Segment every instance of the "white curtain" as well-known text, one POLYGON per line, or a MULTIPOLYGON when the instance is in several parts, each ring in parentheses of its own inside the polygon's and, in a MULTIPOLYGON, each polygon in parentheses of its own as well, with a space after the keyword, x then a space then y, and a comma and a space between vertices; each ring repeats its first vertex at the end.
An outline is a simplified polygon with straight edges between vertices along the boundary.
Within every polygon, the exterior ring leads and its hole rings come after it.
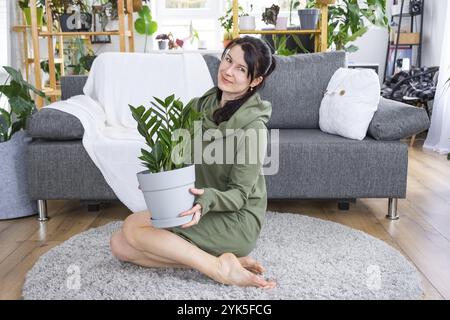
POLYGON ((450 4, 447 4, 446 13, 446 19, 441 54, 439 73, 438 81, 433 108, 431 123, 423 148, 428 149, 443 154, 450 153, 450 81, 446 83, 450 76, 450 4))

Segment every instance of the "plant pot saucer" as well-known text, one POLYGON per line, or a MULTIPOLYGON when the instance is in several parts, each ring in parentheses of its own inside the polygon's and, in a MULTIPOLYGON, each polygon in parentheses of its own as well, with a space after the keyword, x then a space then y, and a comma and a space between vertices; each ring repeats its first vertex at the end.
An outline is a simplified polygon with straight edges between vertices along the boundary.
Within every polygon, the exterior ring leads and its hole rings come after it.
POLYGON ((170 219, 155 219, 151 218, 151 222, 154 227, 157 228, 167 228, 179 226, 187 223, 191 221, 193 217, 193 215, 189 215, 189 216, 178 217, 170 219))

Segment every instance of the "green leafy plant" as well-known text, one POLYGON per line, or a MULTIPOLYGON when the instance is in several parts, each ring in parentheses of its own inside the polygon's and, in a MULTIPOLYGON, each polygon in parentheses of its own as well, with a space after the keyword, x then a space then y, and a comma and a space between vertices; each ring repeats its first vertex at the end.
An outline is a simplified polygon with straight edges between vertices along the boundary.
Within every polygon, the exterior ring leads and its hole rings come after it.
MULTIPOLYGON (((42 60, 40 64, 41 69, 46 73, 49 74, 49 60, 42 60)), ((61 76, 60 64, 59 63, 55 63, 55 77, 56 81, 59 81, 61 76)))
POLYGON ((172 94, 163 100, 156 97, 153 97, 157 103, 151 102, 152 106, 147 110, 144 106, 134 107, 129 105, 133 117, 137 122, 137 128, 139 132, 145 139, 147 145, 151 148, 150 152, 142 148, 140 158, 143 162, 143 166, 147 167, 149 171, 153 173, 182 168, 190 157, 190 152, 182 153, 191 148, 186 148, 187 144, 190 146, 192 138, 199 132, 194 132, 194 121, 202 119, 203 113, 195 111, 192 107, 192 100, 184 106, 183 103, 172 94), (178 129, 186 129, 189 133, 189 139, 183 139, 183 148, 176 148, 180 138, 178 129), (153 138, 156 133, 156 139, 153 138))
POLYGON ((269 25, 270 24, 274 25, 275 27, 276 23, 278 14, 279 14, 280 8, 279 6, 274 4, 269 8, 265 8, 265 10, 262 15, 262 21, 269 25))
MULTIPOLYGON (((336 50, 343 50, 349 52, 354 52, 358 50, 358 47, 349 43, 354 41, 366 33, 370 24, 388 28, 388 19, 386 15, 386 0, 367 0, 362 2, 357 0, 344 0, 329 6, 327 35, 328 43, 328 47, 334 46, 336 50)), ((296 9, 300 5, 300 1, 292 0, 290 8, 290 22, 292 10, 296 9)), ((312 8, 317 6, 316 0, 308 0, 306 4, 306 8, 312 8)))
MULTIPOLYGON (((18 1, 19 6, 22 10, 30 7, 30 0, 22 0, 18 1)), ((45 7, 45 0, 36 0, 36 7, 45 7)))
POLYGON ((157 23, 156 22, 152 20, 152 17, 151 12, 149 7, 145 5, 142 8, 138 13, 139 17, 135 22, 134 25, 136 31, 140 34, 145 35, 145 39, 144 52, 146 52, 147 48, 147 40, 149 35, 151 35, 157 31, 158 27, 157 23))
MULTIPOLYGON (((228 1, 228 8, 229 8, 224 15, 218 18, 218 22, 219 20, 221 27, 225 30, 223 39, 226 40, 231 40, 232 38, 232 30, 231 32, 233 25, 233 16, 232 7, 230 1, 228 1)), ((243 9, 240 5, 238 8, 238 14, 243 13, 243 9)))
POLYGON ((92 50, 86 48, 83 39, 79 37, 74 38, 71 46, 71 63, 67 67, 72 69, 72 74, 79 75, 83 75, 89 72, 93 62, 97 56, 92 50))
POLYGON ((45 94, 24 80, 20 71, 18 71, 13 68, 4 65, 5 70, 9 75, 4 84, 0 86, 0 98, 4 95, 6 96, 10 107, 10 111, 0 107, 0 142, 4 142, 10 139, 14 133, 24 128, 25 128, 27 118, 35 111, 37 110, 35 103, 30 94, 29 89, 38 95, 45 98, 45 94))
POLYGON ((357 45, 347 45, 366 33, 370 24, 382 27, 388 27, 388 19, 386 15, 386 0, 368 0, 363 3, 357 0, 343 0, 340 2, 329 6, 328 25, 328 48, 334 44, 336 50, 344 50, 348 52, 354 52, 358 50, 357 45), (369 21, 368 25, 365 21, 369 21))

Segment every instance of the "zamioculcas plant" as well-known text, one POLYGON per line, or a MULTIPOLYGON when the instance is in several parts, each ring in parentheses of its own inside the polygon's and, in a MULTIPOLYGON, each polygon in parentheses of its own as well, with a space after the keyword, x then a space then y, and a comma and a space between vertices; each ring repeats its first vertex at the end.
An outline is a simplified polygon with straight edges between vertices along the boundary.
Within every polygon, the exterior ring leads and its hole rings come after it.
POLYGON ((203 114, 192 109, 193 99, 185 107, 173 94, 163 100, 154 97, 156 102, 151 102, 153 108, 147 109, 142 105, 136 108, 130 105, 133 117, 137 122, 137 128, 151 150, 149 151, 142 148, 140 159, 148 170, 137 173, 140 188, 143 193, 146 204, 151 216, 152 225, 157 228, 164 228, 176 226, 187 223, 192 219, 192 215, 179 217, 180 213, 191 208, 195 197, 188 191, 195 186, 195 165, 191 164, 191 152, 193 138, 199 133, 195 131, 194 121, 202 119, 203 114))
MULTIPOLYGON (((191 154, 182 154, 183 150, 175 148, 179 141, 172 141, 172 137, 176 136, 179 129, 187 130, 190 134, 190 139, 195 135, 193 125, 194 121, 201 119, 203 113, 195 111, 192 107, 192 100, 185 107, 179 99, 175 100, 175 96, 172 94, 163 100, 156 97, 153 97, 157 103, 151 102, 153 108, 146 109, 144 106, 134 107, 130 105, 131 112, 138 125, 137 127, 139 132, 145 139, 147 144, 150 148, 150 152, 144 149, 141 149, 142 154, 140 158, 143 162, 144 166, 153 173, 175 169, 183 167, 183 163, 177 163, 172 160, 177 159, 186 159, 191 154)), ((191 142, 189 141, 182 141, 185 143, 191 142)))

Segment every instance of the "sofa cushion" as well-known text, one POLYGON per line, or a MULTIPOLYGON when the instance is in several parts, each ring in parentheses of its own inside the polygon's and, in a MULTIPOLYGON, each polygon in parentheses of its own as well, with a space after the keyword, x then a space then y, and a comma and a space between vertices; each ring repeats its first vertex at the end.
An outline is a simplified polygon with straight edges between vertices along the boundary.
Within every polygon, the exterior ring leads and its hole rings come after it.
POLYGON ((417 134, 428 129, 430 125, 430 121, 426 111, 424 109, 416 107, 403 103, 381 97, 380 102, 368 129, 368 134, 377 140, 397 140, 417 134))
POLYGON ((360 140, 364 139, 367 133, 367 130, 379 103, 380 97, 380 87, 378 75, 373 70, 364 69, 339 68, 332 77, 328 85, 319 110, 319 126, 322 131, 332 134, 337 134, 348 138, 360 140))
POLYGON ((268 78, 263 89, 261 89, 260 93, 263 100, 269 100, 272 104, 272 115, 267 128, 319 128, 319 110, 320 104, 329 81, 334 73, 337 69, 346 65, 345 52, 339 51, 335 52, 331 52, 307 54, 301 54, 290 56, 275 56, 277 65, 274 71, 268 78))
POLYGON ((84 129, 78 118, 72 115, 59 110, 47 108, 43 108, 39 111, 34 113, 26 122, 26 128, 27 132, 31 137, 36 138, 58 140, 76 140, 82 139, 84 133, 84 129))

